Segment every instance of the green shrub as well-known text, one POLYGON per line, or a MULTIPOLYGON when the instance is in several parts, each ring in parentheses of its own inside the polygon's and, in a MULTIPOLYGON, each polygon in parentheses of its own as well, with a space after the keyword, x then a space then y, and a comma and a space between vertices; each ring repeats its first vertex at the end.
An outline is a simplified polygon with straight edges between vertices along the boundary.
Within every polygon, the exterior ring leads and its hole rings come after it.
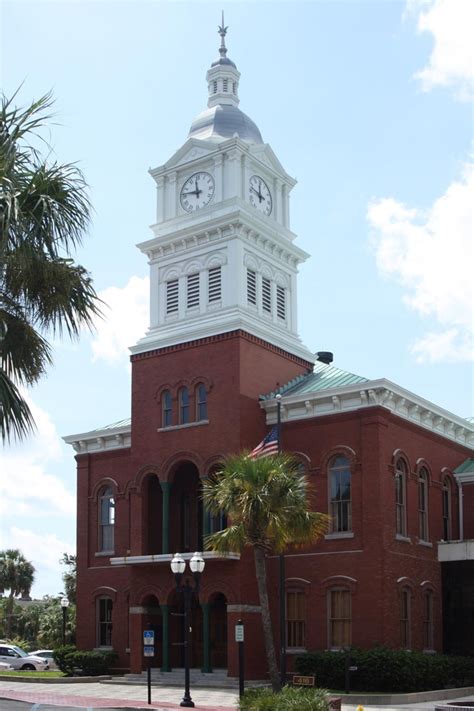
POLYGON ((72 645, 56 648, 54 655, 54 659, 60 670, 64 673, 69 676, 76 674, 83 676, 95 676, 108 674, 109 668, 118 656, 113 652, 86 651, 78 650, 72 645))
POLYGON ((56 664, 61 671, 68 676, 72 676, 74 673, 74 664, 73 657, 76 652, 76 648, 72 645, 65 645, 56 648, 53 653, 53 657, 56 664))
POLYGON ((293 687, 285 686, 280 693, 273 693, 270 689, 262 688, 246 690, 244 696, 240 699, 239 708, 244 711, 328 711, 329 707, 327 691, 320 689, 293 687))
MULTIPOLYGON (((359 668, 350 675, 350 691, 373 691, 393 693, 410 692, 469 686, 474 684, 474 659, 470 657, 461 657, 437 654, 426 654, 419 652, 378 647, 368 650, 351 649, 350 654, 351 664, 359 668)), ((345 676, 346 654, 333 652, 313 652, 296 657, 295 664, 297 673, 305 675, 314 675, 317 684, 334 689, 345 689, 345 676)))

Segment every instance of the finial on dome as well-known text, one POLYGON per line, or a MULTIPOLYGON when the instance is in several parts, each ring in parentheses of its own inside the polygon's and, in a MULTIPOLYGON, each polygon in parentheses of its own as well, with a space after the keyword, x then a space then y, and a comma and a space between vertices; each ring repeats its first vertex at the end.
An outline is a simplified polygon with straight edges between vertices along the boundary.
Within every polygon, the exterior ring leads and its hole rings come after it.
POLYGON ((220 56, 224 59, 227 53, 227 49, 225 43, 225 38, 227 31, 228 27, 224 26, 224 12, 222 9, 222 24, 218 28, 218 32, 221 37, 221 45, 219 49, 220 56))

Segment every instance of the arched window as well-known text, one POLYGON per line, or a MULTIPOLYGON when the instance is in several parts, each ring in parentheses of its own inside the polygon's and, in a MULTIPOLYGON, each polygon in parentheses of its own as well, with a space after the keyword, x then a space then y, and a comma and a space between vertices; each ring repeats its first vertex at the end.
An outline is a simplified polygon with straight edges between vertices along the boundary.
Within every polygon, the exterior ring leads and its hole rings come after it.
POLYGON ((344 589, 332 589, 328 591, 328 641, 330 649, 342 649, 351 645, 351 594, 350 590, 344 589))
POLYGON ((407 466, 403 458, 399 458, 396 463, 395 468, 395 493, 396 515, 396 534, 401 536, 406 537, 407 533, 406 518, 406 492, 407 466))
POLYGON ((433 594, 432 590, 426 590, 423 595, 423 648, 426 650, 434 650, 434 630, 433 607, 433 594))
POLYGON ((169 390, 165 390, 162 394, 162 427, 167 427, 172 426, 172 399, 171 394, 169 390))
POLYGON ((420 469, 418 477, 418 508, 419 530, 419 539, 422 541, 428 541, 428 473, 425 467, 420 469))
POLYGON ((104 487, 99 494, 99 552, 114 552, 114 535, 115 513, 115 498, 111 487, 104 487))
POLYGON ((332 520, 332 528, 333 532, 348 532, 352 530, 351 484, 351 473, 349 461, 345 456, 337 456, 331 460, 329 467, 330 509, 330 513, 332 520))
POLYGON ((182 387, 179 391, 179 424, 185 424, 189 423, 189 392, 187 387, 182 387))
POLYGON ((451 484, 448 477, 444 477, 442 489, 442 504, 443 526, 443 539, 447 541, 451 540, 452 534, 452 530, 451 509, 452 505, 451 488, 451 484))
POLYGON ((112 647, 112 620, 113 602, 111 598, 106 597, 102 597, 97 600, 97 647, 112 647))
POLYGON ((407 649, 411 648, 411 590, 407 587, 403 587, 400 592, 400 639, 401 647, 407 649))
POLYGON ((196 421, 202 421, 208 419, 207 406, 207 394, 205 384, 201 383, 197 385, 195 393, 196 393, 196 421))
POLYGON ((286 643, 288 648, 305 648, 306 644, 306 599, 303 590, 288 590, 286 593, 286 609, 287 631, 286 643))

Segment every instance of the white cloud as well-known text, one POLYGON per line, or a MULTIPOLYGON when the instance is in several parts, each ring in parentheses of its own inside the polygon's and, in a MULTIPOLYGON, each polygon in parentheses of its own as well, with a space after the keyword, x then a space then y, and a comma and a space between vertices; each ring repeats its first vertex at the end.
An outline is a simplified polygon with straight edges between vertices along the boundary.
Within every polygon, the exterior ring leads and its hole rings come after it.
POLYGON ((395 278, 406 290, 404 300, 407 306, 423 316, 434 317, 442 330, 423 335, 413 346, 412 351, 419 361, 459 361, 473 358, 473 292, 472 281, 474 164, 466 166, 461 179, 451 184, 443 195, 426 211, 408 207, 391 198, 376 199, 369 205, 367 217, 373 231, 372 240, 378 268, 384 275, 395 278))
POLYGON ((62 459, 61 441, 48 414, 34 403, 29 395, 23 392, 31 410, 37 426, 36 432, 22 442, 16 442, 4 448, 0 453, 0 470, 2 474, 0 484, 0 512, 3 518, 12 514, 47 517, 53 515, 74 515, 76 510, 75 497, 58 477, 48 472, 49 467, 62 459))
POLYGON ((110 363, 123 362, 128 365, 129 353, 129 347, 137 342, 139 338, 143 336, 147 328, 149 320, 149 278, 132 276, 124 288, 110 287, 99 293, 100 298, 108 305, 104 309, 104 319, 96 322, 97 332, 92 342, 92 348, 95 360, 102 359, 110 363))
POLYGON ((19 548, 33 564, 37 571, 47 569, 51 571, 57 572, 60 566, 59 562, 65 552, 71 554, 75 553, 74 547, 69 543, 60 539, 55 533, 48 533, 40 534, 36 531, 13 526, 8 530, 7 539, 5 547, 19 548))
POLYGON ((453 88, 457 97, 462 100, 469 100, 473 94, 474 44, 472 34, 474 23, 474 2, 470 0, 408 0, 407 5, 408 10, 417 16, 417 28, 420 33, 428 32, 432 34, 434 45, 427 66, 415 75, 421 82, 423 89, 428 91, 437 86, 453 88))

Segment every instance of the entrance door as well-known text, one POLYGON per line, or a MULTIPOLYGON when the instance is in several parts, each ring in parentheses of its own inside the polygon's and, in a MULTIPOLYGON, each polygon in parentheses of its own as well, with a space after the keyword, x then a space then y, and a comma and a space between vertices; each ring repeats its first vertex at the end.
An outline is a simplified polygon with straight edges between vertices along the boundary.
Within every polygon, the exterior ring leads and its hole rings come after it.
MULTIPOLYGON (((174 593, 170 608, 170 630, 171 662, 172 668, 181 668, 185 667, 184 652, 185 626, 184 621, 184 595, 174 593)), ((190 630, 190 668, 199 668, 202 664, 202 611, 196 596, 194 594, 191 599, 190 630)))
POLYGON ((224 594, 218 593, 211 602, 210 619, 211 664, 215 668, 227 668, 227 602, 224 594))

